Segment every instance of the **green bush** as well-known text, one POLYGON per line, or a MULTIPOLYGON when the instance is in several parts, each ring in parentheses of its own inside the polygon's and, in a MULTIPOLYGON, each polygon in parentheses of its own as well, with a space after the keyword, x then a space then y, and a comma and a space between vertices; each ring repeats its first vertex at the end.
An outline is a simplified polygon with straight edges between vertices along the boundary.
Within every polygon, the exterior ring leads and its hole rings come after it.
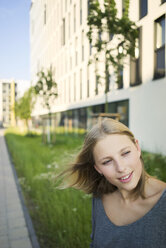
POLYGON ((151 175, 157 178, 166 182, 166 157, 160 154, 156 154, 150 153, 143 151, 143 153, 142 153, 145 166, 146 171, 151 175))

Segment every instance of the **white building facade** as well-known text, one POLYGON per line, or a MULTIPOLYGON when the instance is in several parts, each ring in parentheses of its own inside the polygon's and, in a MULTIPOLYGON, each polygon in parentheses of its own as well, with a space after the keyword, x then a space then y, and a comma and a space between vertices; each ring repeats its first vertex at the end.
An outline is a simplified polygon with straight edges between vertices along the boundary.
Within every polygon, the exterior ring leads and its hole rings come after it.
MULTIPOLYGON (((102 85, 97 86, 94 65, 88 63, 90 58, 93 54, 86 34, 88 30, 87 22, 88 8, 88 0, 33 0, 31 5, 30 14, 31 28, 30 32, 31 38, 31 79, 35 84, 36 75, 39 70, 48 68, 52 66, 55 78, 58 85, 58 97, 52 109, 52 113, 58 113, 60 124, 64 124, 68 120, 72 120, 74 125, 80 127, 87 127, 89 116, 94 113, 103 112, 105 100, 104 89, 102 85)), ((165 45, 166 41, 166 0, 132 0, 130 3, 129 15, 131 20, 135 22, 139 29, 139 49, 137 52, 137 56, 134 60, 128 59, 122 74, 122 87, 118 89, 114 81, 114 76, 110 74, 110 90, 108 94, 109 109, 109 113, 120 113, 122 122, 129 126, 131 130, 139 140, 143 149, 153 152, 157 152, 166 154, 166 144, 165 140, 166 134, 166 53, 165 45)), ((121 16, 123 12, 123 0, 117 0, 118 15, 121 16)), ((48 114, 45 110, 40 107, 34 112, 34 116, 48 114)))

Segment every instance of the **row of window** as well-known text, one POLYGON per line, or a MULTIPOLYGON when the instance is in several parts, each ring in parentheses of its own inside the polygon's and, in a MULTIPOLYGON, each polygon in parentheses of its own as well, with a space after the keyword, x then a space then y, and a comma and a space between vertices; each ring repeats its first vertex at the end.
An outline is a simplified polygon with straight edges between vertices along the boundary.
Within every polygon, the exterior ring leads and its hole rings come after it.
MULTIPOLYGON (((105 108, 104 104, 98 104, 100 105, 95 105, 87 107, 84 107, 57 113, 50 118, 52 118, 51 123, 53 127, 59 126, 63 126, 71 130, 73 128, 82 128, 86 129, 91 127, 97 121, 96 114, 100 113, 104 113, 105 109, 105 108)), ((120 115, 120 121, 126 125, 128 126, 129 122, 129 100, 127 99, 125 100, 108 103, 108 112, 111 113, 119 113, 120 115)), ((38 126, 43 125, 43 119, 35 119, 35 117, 32 121, 34 126, 38 126)), ((47 117, 44 118, 45 122, 47 123, 47 117)))
MULTIPOLYGON (((76 31, 76 5, 75 3, 73 7, 73 11, 72 15, 71 14, 69 11, 68 15, 69 31, 69 36, 70 38, 70 33, 71 19, 71 15, 72 17, 73 15, 73 29, 75 33, 76 31)), ((83 20, 82 12, 83 14, 82 5, 82 0, 80 0, 79 3, 79 11, 80 21, 80 25, 82 25, 82 18, 83 20)), ((43 22, 45 26, 47 22, 47 6, 45 3, 44 7, 43 18, 43 22)), ((60 7, 58 3, 57 12, 57 16, 59 16, 59 7, 60 7)), ((67 0, 65 2, 65 11, 67 11, 67 0)), ((62 4, 61 6, 61 10, 63 13, 63 1, 60 3, 62 4)), ((63 28, 64 26, 65 18, 63 18, 63 28)), ((57 24, 59 21, 60 20, 57 20, 57 24)), ((63 14, 62 15, 63 17, 63 14)), ((33 25, 34 27, 34 24, 33 25)))
MULTIPOLYGON (((69 103, 74 102, 78 100, 82 100, 84 96, 83 97, 83 92, 85 92, 85 85, 83 85, 83 72, 81 68, 78 73, 74 72, 73 76, 68 77, 68 79, 64 80, 62 83, 62 87, 63 91, 62 96, 63 96, 63 100, 65 103, 69 103), (82 88, 84 87, 84 89, 82 88)), ((89 82, 89 68, 87 68, 87 78, 86 93, 85 97, 88 98, 89 96, 90 89, 88 88, 90 87, 89 82)))
MULTIPOLYGON (((72 22, 73 30, 75 33, 76 31, 76 19, 78 15, 77 16, 76 9, 76 5, 75 3, 72 7, 73 9, 71 14, 69 11, 68 16, 67 16, 62 19, 61 32, 61 44, 63 47, 66 43, 68 39, 69 40, 71 36, 71 17, 73 20, 73 24, 72 22)), ((148 13, 148 0, 139 0, 139 15, 140 19, 147 15, 148 13)), ((80 25, 82 24, 83 16, 83 1, 81 0, 79 0, 78 5, 79 11, 80 25)), ((61 1, 61 5, 62 15, 63 17, 63 8, 65 11, 65 13, 68 9, 68 4, 72 4, 72 1, 68 2, 70 1, 64 0, 66 1, 61 1)), ((44 5, 43 16, 43 21, 45 25, 47 22, 47 6, 46 4, 44 5)), ((122 14, 125 8, 124 1, 125 0, 122 0, 122 14)), ((58 2, 57 12, 57 16, 59 16, 59 12, 60 6, 58 2)), ((166 0, 160 0, 162 4, 166 2, 166 0)), ((87 1, 88 3, 88 9, 89 7, 89 1, 87 1)), ((32 23, 32 26, 34 26, 34 23, 32 23)), ((77 22, 78 24, 78 21, 77 22)))
MULTIPOLYGON (((71 17, 72 15, 73 17, 73 29, 75 33, 76 31, 76 4, 74 4, 73 9, 73 14, 71 15, 71 13, 68 13, 68 19, 66 23, 65 17, 64 19, 63 17, 62 26, 62 45, 65 45, 66 35, 65 37, 66 29, 66 24, 68 21, 68 38, 70 38, 71 32, 71 17)), ((139 17, 140 19, 144 17, 148 14, 148 0, 139 0, 139 17)), ((79 2, 79 6, 80 26, 82 23, 83 11, 82 4, 82 0, 80 0, 79 2)), ((46 24, 47 20, 47 7, 45 3, 44 8, 44 15, 43 13, 44 19, 44 25, 46 24)), ((125 7, 124 0, 122 0, 122 14, 124 11, 125 7)), ((67 11, 67 0, 65 0, 65 11, 67 11)), ((166 2, 166 0, 161 0, 161 4, 162 4, 166 2)), ((88 2, 88 11, 89 9, 89 0, 88 2)), ((63 6, 60 7, 63 9, 63 6)), ((62 0, 61 5, 63 2, 62 0)), ((70 4, 72 3, 71 1, 70 4)))
MULTIPOLYGON (((165 57, 165 15, 155 21, 155 39, 154 60, 154 79, 164 77, 166 73, 165 70, 165 64, 166 66, 165 57)), ((139 37, 137 47, 135 51, 135 58, 131 58, 130 63, 130 86, 135 86, 141 84, 142 80, 142 27, 140 27, 139 30, 139 37)), ((120 81, 122 81, 118 84, 118 88, 123 88, 123 71, 119 71, 120 77, 120 81)), ((82 98, 82 70, 80 73, 80 80, 77 80, 78 81, 80 82, 80 101, 82 98)), ((74 73, 74 84, 73 82, 74 88, 73 90, 74 94, 74 101, 76 100, 76 76, 74 73)), ((97 76, 96 77, 95 94, 97 95, 99 92, 99 86, 97 76)), ((78 52, 76 48, 75 53, 75 65, 77 65, 78 61, 78 52)), ((87 76, 87 97, 89 97, 89 76, 87 76)), ((72 69, 72 57, 70 57, 70 69, 72 69)), ((69 102, 71 102, 71 94, 69 89, 69 102)), ((111 83, 111 75, 109 78, 110 83, 111 83)), ((66 95, 65 94, 65 99, 67 99, 66 95)), ((71 88, 71 84, 69 88, 70 90, 71 88)), ((109 86, 109 91, 110 89, 110 85, 109 86)))
MULTIPOLYGON (((57 59, 57 65, 56 63, 57 73, 57 78, 62 77, 60 76, 71 72, 71 70, 81 64, 85 59, 85 52, 88 57, 88 53, 89 52, 85 51, 84 40, 85 33, 83 29, 81 32, 81 39, 79 43, 78 37, 75 37, 73 44, 71 42, 59 56, 57 59)), ((38 60, 37 69, 39 69, 39 62, 38 60)))
MULTIPOLYGON (((155 40, 154 59, 155 63, 154 64, 154 79, 158 78, 165 77, 166 73, 165 66, 166 65, 165 58, 165 15, 155 21, 155 40)), ((75 74, 74 72, 73 77, 69 77, 69 79, 64 81, 63 90, 64 88, 64 102, 70 102, 68 103, 78 100, 82 100, 83 96, 83 87, 82 69, 80 69, 79 76, 75 74), (78 86, 79 90, 78 92, 77 88, 78 86), (68 86, 68 91, 67 89, 68 86)), ((139 30, 139 35, 138 46, 136 49, 135 54, 135 58, 131 58, 130 63, 130 86, 134 86, 138 85, 142 83, 142 27, 140 27, 139 30)), ((86 89, 86 97, 88 98, 90 95, 90 91, 89 84, 90 86, 89 77, 89 68, 87 65, 87 84, 85 88, 84 89, 86 89)), ((121 82, 119 83, 117 88, 123 88, 123 71, 119 71, 120 75, 121 82)), ((96 76, 95 90, 95 94, 98 95, 99 93, 99 86, 97 77, 96 76)), ((109 78, 110 83, 111 83, 111 74, 109 78)), ((109 86, 109 91, 110 89, 110 85, 109 86)))
MULTIPOLYGON (((155 63, 154 72, 154 78, 158 78, 166 76, 165 75, 165 41, 165 16, 161 17, 155 21, 155 40, 154 59, 155 63)), ((142 80, 142 69, 141 71, 142 65, 142 28, 139 29, 139 34, 138 47, 135 52, 135 58, 132 58, 130 62, 131 66, 130 67, 130 85, 132 86, 140 84, 142 80)), ((65 59, 65 64, 64 62, 65 67, 69 69, 68 71, 69 71, 74 67, 72 66, 76 66, 79 64, 78 59, 78 51, 79 53, 78 44, 78 39, 79 38, 75 37, 75 52, 74 56, 70 56, 70 54, 68 59, 65 59), (66 65, 68 62, 69 66, 66 65)), ((140 0, 140 11, 142 18, 145 13, 147 14, 148 5, 148 1, 142 1, 140 0)), ((62 29, 63 31, 62 40, 62 44, 65 45, 66 41, 65 32, 66 34, 66 21, 64 17, 63 21, 63 25, 62 29)), ((82 31, 82 45, 81 43, 82 51, 82 60, 84 60, 84 43, 83 39, 84 35, 84 31, 82 31)), ((120 88, 124 87, 123 86, 123 71, 120 71, 121 81, 120 88)), ((98 94, 98 86, 97 77, 96 80, 96 94, 98 94)), ((76 98, 76 87, 74 86, 74 101, 76 98)), ((82 99, 82 90, 81 92, 82 87, 81 85, 80 88, 80 99, 82 99)), ((87 97, 89 97, 89 87, 87 87, 87 97)), ((69 103, 71 100, 71 95, 69 92, 69 103)), ((80 77, 80 84, 82 85, 82 77, 80 77)), ((75 79, 73 84, 76 85, 76 79, 75 79)), ((87 80, 87 85, 89 84, 89 80, 87 80)), ((163 4, 166 1, 162 1, 163 4)), ((62 71, 60 75, 63 75, 62 71)), ((67 72, 67 69, 64 71, 67 72)), ((91 51, 91 47, 90 45, 90 49, 91 51)), ((65 99, 67 99, 66 96, 65 99)), ((63 67, 63 62, 62 65, 63 67)), ((74 78, 76 77, 75 75, 74 78)), ((67 84, 66 82, 65 85, 67 84)))
MULTIPOLYGON (((70 39, 71 35, 71 13, 69 13, 67 19, 67 21, 65 17, 64 17, 62 21, 61 34, 62 34, 61 37, 61 44, 63 47, 66 43, 66 41, 70 39), (68 38, 66 35, 67 31, 68 33, 68 38), (68 24, 68 30, 67 27, 67 22, 68 24)), ((76 31, 76 5, 74 5, 73 14, 73 30, 75 34, 76 31)), ((82 1, 80 1, 80 25, 82 25, 82 1)))
MULTIPOLYGON (((154 79, 156 79, 161 78, 166 76, 166 67, 165 48, 166 40, 165 27, 166 19, 165 15, 163 15, 155 21, 154 26, 155 31, 154 50, 154 79)), ((131 58, 130 65, 130 82, 131 86, 137 85, 141 83, 142 79, 141 77, 142 75, 142 27, 140 27, 139 30, 139 36, 138 45, 137 49, 135 53, 135 58, 131 58)))
MULTIPOLYGON (((148 0, 139 0, 139 17, 140 19, 147 15, 148 13, 148 0)), ((65 2, 61 1, 61 9, 63 14, 63 10, 64 8, 65 12, 67 11, 68 7, 68 2, 71 6, 72 2, 72 1, 65 0, 65 2), (63 8, 63 3, 65 5, 63 8)), ((79 3, 80 19, 80 24, 82 24, 82 10, 83 12, 82 4, 82 0, 80 0, 79 3)), ((74 17, 74 31, 76 27, 76 5, 74 5, 73 15, 74 17)), ((46 24, 47 14, 47 7, 45 3, 44 8, 44 24, 46 24)), ((125 2, 126 1, 122 0, 122 13, 124 12, 125 8, 125 2)), ((160 0, 162 4, 166 2, 166 0, 160 0)), ((88 1, 88 14, 89 12, 89 0, 88 1)), ((70 21, 70 18, 69 19, 70 21)))
MULTIPOLYGON (((94 78, 90 77, 90 69, 88 65, 87 66, 83 72, 82 68, 77 72, 75 72, 69 76, 64 80, 61 83, 61 90, 64 91, 60 94, 62 98, 61 100, 65 103, 70 103, 85 99, 95 95, 103 94, 103 90, 104 90, 102 86, 99 82, 97 76, 94 78), (93 83, 95 80, 95 86, 94 83, 93 83)), ((111 75, 109 76, 109 80, 108 91, 111 91, 111 89, 119 89, 123 88, 123 71, 119 71, 120 75, 121 75, 119 84, 118 85, 114 84, 111 88, 111 75)))

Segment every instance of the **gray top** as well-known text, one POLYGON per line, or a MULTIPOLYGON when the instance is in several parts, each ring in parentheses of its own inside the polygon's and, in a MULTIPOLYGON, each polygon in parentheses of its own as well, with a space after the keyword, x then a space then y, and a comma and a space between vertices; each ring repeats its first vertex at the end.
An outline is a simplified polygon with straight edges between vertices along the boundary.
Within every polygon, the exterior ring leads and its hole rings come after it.
POLYGON ((92 235, 91 233, 92 242, 90 246, 92 248, 153 248, 166 248, 166 188, 160 198, 153 208, 146 214, 138 220, 128 225, 121 226, 117 226, 110 221, 105 212, 101 198, 93 198, 92 215, 92 235))

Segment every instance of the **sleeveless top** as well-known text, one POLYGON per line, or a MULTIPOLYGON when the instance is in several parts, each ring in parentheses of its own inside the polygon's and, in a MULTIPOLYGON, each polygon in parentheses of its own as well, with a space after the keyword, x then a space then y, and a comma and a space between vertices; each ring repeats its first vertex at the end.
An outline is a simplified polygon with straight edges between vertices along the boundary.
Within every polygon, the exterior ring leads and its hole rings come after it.
POLYGON ((130 224, 122 226, 118 226, 112 223, 110 219, 106 215, 102 201, 100 198, 93 198, 92 205, 92 232, 91 236, 92 242, 90 245, 91 248, 166 248, 166 189, 165 189, 157 203, 155 204, 151 210, 142 217, 136 221, 130 224))

